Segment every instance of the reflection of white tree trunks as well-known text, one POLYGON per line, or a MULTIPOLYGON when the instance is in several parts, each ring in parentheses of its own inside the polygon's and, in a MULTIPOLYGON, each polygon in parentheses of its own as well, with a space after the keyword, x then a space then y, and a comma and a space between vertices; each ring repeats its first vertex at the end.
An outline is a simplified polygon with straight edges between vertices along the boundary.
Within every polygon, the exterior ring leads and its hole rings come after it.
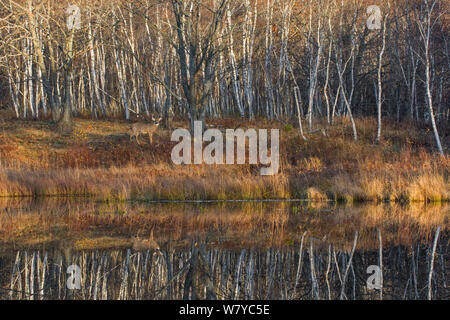
POLYGON ((358 232, 355 232, 355 234, 352 251, 351 252, 350 257, 345 270, 344 275, 342 279, 342 286, 340 296, 340 300, 342 300, 347 297, 346 296, 345 293, 345 289, 349 271, 351 266, 352 266, 352 262, 356 247, 358 238, 358 232))
POLYGON ((236 269, 235 274, 233 288, 234 286, 233 299, 231 300, 238 300, 241 298, 239 298, 241 287, 241 279, 242 275, 241 270, 241 266, 243 261, 244 255, 245 257, 246 249, 242 250, 237 263, 236 265, 236 269))
POLYGON ((247 299, 254 300, 255 298, 254 290, 255 278, 254 280, 255 270, 254 252, 252 249, 250 252, 249 260, 248 269, 246 277, 246 294, 245 299, 247 299))
POLYGON ((439 226, 436 231, 434 240, 432 252, 431 256, 430 269, 428 279, 428 300, 431 300, 432 298, 432 280, 434 265, 435 256, 436 252, 437 243, 438 241, 441 228, 440 226, 439 226))
POLYGON ((34 300, 34 292, 35 274, 36 256, 36 252, 34 251, 32 256, 30 270, 30 278, 29 291, 30 297, 29 295, 30 300, 34 300))
POLYGON ((331 300, 331 290, 329 278, 329 274, 331 270, 331 243, 328 247, 328 252, 327 267, 325 275, 325 280, 327 285, 328 299, 331 300))
POLYGON ((310 241, 309 255, 310 261, 310 269, 312 285, 312 298, 316 300, 320 300, 320 289, 319 284, 317 280, 317 277, 315 269, 315 261, 313 243, 313 239, 311 236, 310 241))
MULTIPOLYGON (((158 255, 155 250, 133 251, 129 249, 109 250, 78 251, 68 255, 64 252, 67 248, 28 252, 12 251, 2 257, 12 269, 4 271, 10 290, 1 290, 0 297, 12 299, 81 299, 86 300, 109 299, 231 299, 298 299, 316 299, 320 298, 339 299, 342 282, 338 259, 342 269, 348 268, 352 271, 346 282, 353 282, 352 295, 347 297, 354 299, 379 299, 379 292, 367 290, 379 290, 381 277, 380 264, 368 266, 368 261, 376 261, 378 254, 372 249, 359 249, 350 254, 344 249, 337 251, 343 242, 326 244, 327 250, 320 250, 320 239, 310 238, 308 268, 302 270, 302 244, 249 249, 221 247, 202 239, 180 248, 165 247, 158 255), (332 264, 332 250, 335 256, 336 270, 332 264), (358 275, 371 274, 370 280, 358 275)), ((416 248, 424 248, 420 252, 413 246, 388 245, 384 250, 383 268, 386 272, 386 288, 390 299, 427 299, 431 287, 431 299, 443 299, 446 293, 445 253, 448 248, 447 239, 440 237, 439 227, 431 244, 420 243, 416 248), (433 284, 419 294, 414 288, 413 282, 433 284)), ((375 239, 370 247, 377 248, 376 233, 371 234, 370 239, 375 239)))
POLYGON ((301 279, 302 269, 303 249, 304 239, 307 233, 305 230, 301 238, 300 247, 298 253, 298 257, 299 255, 296 273, 294 289, 292 299, 295 299, 297 292, 297 286, 298 288, 300 277, 301 279))
POLYGON ((379 287, 380 293, 380 300, 383 300, 383 244, 382 239, 381 230, 378 230, 379 248, 379 260, 380 278, 380 289, 379 287))
POLYGON ((126 258, 125 262, 123 266, 122 276, 122 280, 120 289, 119 294, 119 300, 124 300, 128 299, 128 277, 129 273, 130 255, 130 249, 127 250, 126 258))

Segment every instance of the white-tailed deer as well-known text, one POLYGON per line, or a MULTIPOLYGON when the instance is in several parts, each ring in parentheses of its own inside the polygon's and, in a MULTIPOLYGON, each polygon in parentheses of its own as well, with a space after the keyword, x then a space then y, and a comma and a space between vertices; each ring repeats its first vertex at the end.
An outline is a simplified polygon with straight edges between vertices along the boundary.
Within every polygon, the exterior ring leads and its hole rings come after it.
POLYGON ((162 255, 159 244, 154 240, 153 233, 153 228, 151 231, 148 239, 142 238, 139 237, 139 230, 136 236, 132 238, 133 243, 132 247, 134 251, 145 251, 149 250, 154 251, 154 254, 157 254, 162 255))
POLYGON ((159 126, 161 122, 162 118, 156 119, 152 116, 152 122, 154 123, 136 123, 132 124, 131 130, 127 133, 130 135, 130 140, 134 137, 136 138, 136 142, 140 145, 139 141, 138 140, 138 136, 141 134, 149 134, 149 140, 151 145, 152 143, 152 138, 153 134, 157 129, 159 126))

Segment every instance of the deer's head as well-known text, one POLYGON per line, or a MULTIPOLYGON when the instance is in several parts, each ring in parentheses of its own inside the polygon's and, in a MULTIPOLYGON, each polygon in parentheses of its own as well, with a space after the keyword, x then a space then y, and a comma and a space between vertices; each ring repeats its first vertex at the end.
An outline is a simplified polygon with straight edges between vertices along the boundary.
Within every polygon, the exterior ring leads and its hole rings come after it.
POLYGON ((152 119, 153 123, 157 126, 159 126, 163 118, 162 117, 156 118, 152 115, 152 119))

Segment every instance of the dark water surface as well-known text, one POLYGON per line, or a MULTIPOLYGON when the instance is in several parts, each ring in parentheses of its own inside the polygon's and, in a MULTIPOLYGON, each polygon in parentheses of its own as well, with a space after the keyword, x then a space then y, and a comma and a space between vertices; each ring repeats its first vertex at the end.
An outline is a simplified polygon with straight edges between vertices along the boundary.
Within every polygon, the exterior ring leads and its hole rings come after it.
POLYGON ((104 203, 83 199, 2 199, 0 203, 0 299, 382 299, 450 299, 449 210, 449 205, 412 204, 403 206, 388 204, 369 204, 357 206, 346 206, 333 203, 295 202, 148 203, 136 202, 104 203))

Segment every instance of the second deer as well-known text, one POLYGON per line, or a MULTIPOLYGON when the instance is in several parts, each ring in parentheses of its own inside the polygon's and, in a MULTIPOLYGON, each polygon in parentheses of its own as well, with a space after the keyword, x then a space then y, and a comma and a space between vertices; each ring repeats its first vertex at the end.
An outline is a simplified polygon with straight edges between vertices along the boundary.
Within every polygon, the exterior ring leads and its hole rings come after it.
POLYGON ((134 136, 136 138, 136 142, 140 145, 138 138, 140 134, 149 134, 149 140, 151 145, 152 143, 152 138, 153 134, 158 128, 162 120, 161 116, 159 119, 155 119, 152 115, 152 122, 154 123, 136 123, 132 124, 131 130, 128 132, 131 141, 134 136))

